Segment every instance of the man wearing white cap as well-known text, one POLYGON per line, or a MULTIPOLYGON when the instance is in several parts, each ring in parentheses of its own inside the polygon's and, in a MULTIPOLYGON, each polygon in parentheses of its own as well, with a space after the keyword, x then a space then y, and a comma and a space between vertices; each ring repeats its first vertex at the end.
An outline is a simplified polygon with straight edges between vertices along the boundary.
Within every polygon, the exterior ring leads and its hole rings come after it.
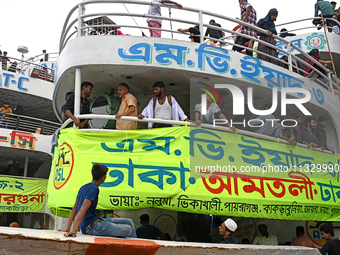
MULTIPOLYGON (((260 235, 256 236, 253 242, 253 244, 264 245, 278 245, 278 240, 276 236, 274 235, 269 234, 267 230, 268 229, 267 225, 263 222, 259 222, 258 224, 258 228, 260 233, 260 235)), ((252 241, 252 236, 250 239, 251 243, 252 241)))
POLYGON ((236 231, 237 227, 237 225, 235 221, 229 218, 227 220, 223 222, 219 228, 219 233, 223 236, 223 240, 220 242, 222 243, 238 244, 238 240, 231 237, 233 236, 230 235, 236 231))

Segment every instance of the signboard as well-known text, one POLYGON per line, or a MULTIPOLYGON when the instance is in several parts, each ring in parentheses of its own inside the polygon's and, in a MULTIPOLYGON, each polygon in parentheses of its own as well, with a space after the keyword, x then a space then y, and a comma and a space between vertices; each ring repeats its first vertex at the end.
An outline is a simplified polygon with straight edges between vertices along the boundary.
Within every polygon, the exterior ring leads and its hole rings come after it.
POLYGON ((175 127, 147 130, 104 132, 85 132, 73 129, 62 130, 59 139, 59 146, 55 149, 48 189, 49 198, 48 203, 49 208, 69 208, 73 207, 79 188, 92 180, 91 171, 92 166, 97 163, 106 165, 109 169, 106 180, 100 187, 98 209, 119 210, 155 207, 163 209, 195 213, 244 217, 281 219, 330 221, 338 219, 340 214, 340 190, 339 171, 340 157, 304 148, 249 137, 234 133, 187 127, 175 127))
POLYGON ((24 179, 20 178, 4 177, 0 177, 0 212, 13 212, 17 213, 28 212, 44 212, 45 208, 47 189, 47 180, 24 179))

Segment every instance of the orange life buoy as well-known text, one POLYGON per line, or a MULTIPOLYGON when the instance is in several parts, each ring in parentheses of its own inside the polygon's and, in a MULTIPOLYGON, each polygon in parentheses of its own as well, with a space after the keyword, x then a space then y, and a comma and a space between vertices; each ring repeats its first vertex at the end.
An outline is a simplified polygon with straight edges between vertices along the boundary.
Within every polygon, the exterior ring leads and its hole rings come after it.
MULTIPOLYGON (((232 31, 238 31, 236 30, 240 29, 241 25, 240 24, 236 26, 235 26, 232 31)), ((236 37, 235 36, 232 32, 232 38, 236 37)))

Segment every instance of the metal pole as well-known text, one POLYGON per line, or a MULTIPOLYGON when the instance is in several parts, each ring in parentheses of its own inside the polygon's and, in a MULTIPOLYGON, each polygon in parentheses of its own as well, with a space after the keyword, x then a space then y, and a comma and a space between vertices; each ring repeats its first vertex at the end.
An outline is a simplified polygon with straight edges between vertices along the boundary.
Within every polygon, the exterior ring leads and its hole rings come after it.
POLYGON ((27 177, 28 165, 28 157, 25 157, 24 170, 24 177, 27 177))
POLYGON ((331 72, 328 72, 329 84, 332 94, 334 94, 333 84, 332 79, 331 72))
POLYGON ((204 40, 203 33, 203 16, 202 11, 199 11, 199 22, 200 42, 202 44, 204 40))
MULTIPOLYGON (((171 17, 171 8, 169 8, 169 12, 170 24, 170 30, 173 31, 171 17)), ((171 32, 171 37, 173 40, 173 32, 171 32)))
POLYGON ((74 101, 74 115, 77 119, 80 114, 80 108, 81 90, 81 68, 77 67, 79 68, 76 68, 75 79, 75 93, 74 91, 75 96, 74 101))
POLYGON ((78 7, 78 32, 77 37, 80 37, 84 35, 84 30, 80 29, 83 27, 84 23, 83 24, 81 16, 84 14, 85 14, 85 9, 82 4, 79 4, 78 7))
POLYGON ((293 71, 292 60, 291 47, 291 43, 290 41, 287 45, 288 49, 288 59, 289 71, 293 71))

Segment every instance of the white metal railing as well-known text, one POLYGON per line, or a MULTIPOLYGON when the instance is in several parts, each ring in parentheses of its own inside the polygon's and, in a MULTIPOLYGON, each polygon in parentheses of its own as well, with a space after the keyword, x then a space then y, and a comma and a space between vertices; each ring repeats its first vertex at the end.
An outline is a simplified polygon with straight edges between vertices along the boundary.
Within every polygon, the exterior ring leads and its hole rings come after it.
POLYGON ((27 116, 23 115, 20 115, 8 113, 5 115, 8 115, 8 119, 3 122, 2 123, 2 124, 5 128, 33 133, 35 133, 39 127, 40 129, 40 134, 45 134, 45 135, 49 134, 52 135, 59 127, 60 129, 61 124, 59 123, 54 122, 37 118, 27 116))
MULTIPOLYGON (((188 122, 171 120, 167 120, 150 118, 139 119, 136 117, 122 116, 119 120, 135 121, 140 122, 150 122, 155 123, 176 125, 180 126, 184 126, 197 127, 196 123, 188 122)), ((265 140, 286 144, 289 143, 285 140, 276 138, 253 132, 242 130, 238 130, 234 132, 236 132, 239 134, 244 135, 249 137, 253 137, 265 140)), ((115 116, 109 115, 86 114, 76 116, 76 118, 81 119, 91 119, 112 120, 116 120, 115 116)), ((216 126, 209 124, 201 124, 200 127, 202 128, 221 131, 232 133, 233 132, 230 128, 221 126, 216 126)), ((118 131, 120 130, 98 129, 80 129, 81 131, 88 132, 107 132, 118 131)), ((65 128, 74 121, 70 118, 65 121, 61 127, 61 129, 65 128)), ((312 148, 314 150, 330 154, 333 154, 333 152, 326 150, 322 150, 319 148, 312 148)), ((297 143, 296 147, 297 146, 305 148, 309 148, 306 144, 297 143)), ((336 155, 340 155, 340 154, 335 153, 336 155)))
MULTIPOLYGON (((232 46, 237 44, 230 42, 223 41, 224 38, 229 38, 233 34, 259 42, 285 54, 288 58, 288 63, 280 59, 254 49, 239 45, 236 45, 246 49, 264 55, 270 58, 276 58, 276 61, 282 65, 287 65, 289 70, 297 69, 302 76, 305 73, 304 66, 308 66, 323 79, 318 79, 318 83, 333 93, 337 85, 332 79, 333 75, 330 71, 321 64, 316 61, 305 52, 289 41, 274 34, 273 38, 286 44, 288 50, 282 49, 261 40, 242 34, 238 32, 204 23, 203 20, 207 17, 229 22, 235 25, 241 24, 264 34, 268 34, 266 31, 256 26, 251 25, 238 19, 231 18, 223 15, 192 8, 184 7, 179 11, 185 11, 197 14, 197 20, 189 19, 191 20, 160 16, 154 16, 143 13, 117 12, 100 12, 85 14, 85 7, 94 4, 119 4, 142 5, 146 6, 144 9, 151 5, 161 6, 170 10, 177 7, 173 5, 167 5, 155 2, 131 0, 92 0, 82 2, 72 8, 65 21, 61 35, 59 49, 61 52, 69 40, 74 36, 80 37, 89 35, 91 31, 95 31, 96 28, 111 27, 122 27, 139 29, 140 30, 150 28, 145 26, 123 24, 95 25, 90 26, 85 24, 85 20, 101 16, 148 18, 153 17, 166 21, 179 23, 187 25, 193 25, 198 24, 200 28, 200 42, 203 43, 205 39, 209 39, 223 43, 228 46, 232 46), (222 31, 227 35, 223 38, 219 39, 204 36, 203 33, 204 28, 211 28, 222 31), (71 21, 70 18, 78 9, 78 17, 71 21), (308 59, 314 63, 314 67, 304 61, 308 59), (299 57, 292 53, 293 48, 300 55, 299 57), (77 30, 72 32, 71 29, 76 26, 77 30), (297 63, 301 66, 294 66, 293 62, 297 63), (317 68, 324 71, 319 71, 317 68)), ((277 27, 290 24, 298 24, 302 22, 317 19, 317 17, 313 17, 277 25, 277 27)), ((176 30, 172 30, 170 25, 170 29, 160 28, 152 28, 155 30, 159 30, 173 34, 184 34, 176 30)), ((292 31, 314 28, 309 26, 307 27, 297 28, 292 31)), ((336 20, 332 19, 336 24, 340 27, 340 23, 336 20)))
MULTIPOLYGON (((53 77, 47 81, 55 82, 54 81, 54 72, 55 72, 54 68, 51 68, 44 64, 45 60, 41 61, 43 58, 45 54, 41 54, 25 59, 20 59, 13 57, 9 56, 5 56, 12 62, 8 63, 7 64, 7 69, 6 71, 12 72, 16 72, 26 76, 30 76, 33 69, 36 68, 41 69, 46 68, 50 72, 49 74, 53 73, 53 77), (11 65, 14 61, 17 62, 16 68, 13 70, 9 70, 11 65)), ((48 55, 48 62, 53 61, 51 62, 55 61, 56 62, 59 55, 58 53, 47 53, 48 55)), ((0 64, 1 66, 1 61, 0 64)))

